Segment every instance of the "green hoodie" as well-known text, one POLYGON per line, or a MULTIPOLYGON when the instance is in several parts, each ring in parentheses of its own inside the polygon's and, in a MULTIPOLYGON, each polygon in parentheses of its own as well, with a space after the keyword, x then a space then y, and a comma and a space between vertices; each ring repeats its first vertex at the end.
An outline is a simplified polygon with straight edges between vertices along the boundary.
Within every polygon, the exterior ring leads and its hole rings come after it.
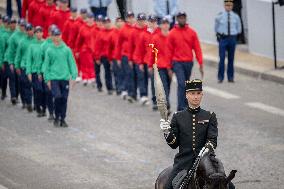
POLYGON ((27 53, 26 70, 26 74, 30 74, 34 73, 41 74, 41 67, 43 60, 43 54, 41 48, 42 43, 45 41, 36 39, 33 45, 32 43, 29 48, 27 53))
POLYGON ((10 64, 15 64, 14 61, 15 61, 16 51, 18 46, 21 39, 26 36, 25 33, 19 30, 15 30, 8 40, 8 47, 5 53, 4 57, 4 61, 8 62, 10 64))
POLYGON ((4 56, 8 46, 8 40, 12 33, 10 29, 6 28, 2 29, 2 30, 0 34, 0 68, 5 61, 4 60, 4 56))
POLYGON ((16 52, 15 63, 15 68, 17 69, 22 68, 26 68, 27 60, 27 52, 31 44, 32 46, 33 42, 34 44, 36 39, 34 37, 26 36, 20 42, 16 52))
MULTIPOLYGON (((46 50, 47 52, 48 47, 50 47, 53 43, 51 38, 47 38, 41 45, 41 49, 43 58, 43 61, 44 61, 46 50)), ((43 65, 42 67, 43 63, 42 61, 41 67, 40 65, 41 69, 42 74, 43 72, 43 65)))
POLYGON ((45 54, 45 56, 43 68, 43 74, 44 72, 46 82, 52 80, 71 80, 69 79, 75 80, 77 76, 78 73, 74 58, 71 49, 67 47, 62 41, 59 46, 55 46, 54 44, 50 45, 45 54))

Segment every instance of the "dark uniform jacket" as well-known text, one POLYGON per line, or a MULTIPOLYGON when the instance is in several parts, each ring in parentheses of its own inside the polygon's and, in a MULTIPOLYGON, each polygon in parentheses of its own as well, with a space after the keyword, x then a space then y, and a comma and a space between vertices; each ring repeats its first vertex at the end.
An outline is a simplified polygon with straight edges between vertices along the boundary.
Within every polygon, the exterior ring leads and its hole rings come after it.
POLYGON ((193 165, 195 159, 201 150, 208 141, 216 148, 217 144, 217 138, 218 134, 217 121, 215 113, 204 110, 199 107, 195 109, 188 108, 183 111, 178 112, 174 114, 171 123, 171 129, 169 135, 165 138, 169 146, 174 149, 179 147, 179 151, 176 155, 174 160, 173 171, 173 176, 183 169, 190 169, 193 165))

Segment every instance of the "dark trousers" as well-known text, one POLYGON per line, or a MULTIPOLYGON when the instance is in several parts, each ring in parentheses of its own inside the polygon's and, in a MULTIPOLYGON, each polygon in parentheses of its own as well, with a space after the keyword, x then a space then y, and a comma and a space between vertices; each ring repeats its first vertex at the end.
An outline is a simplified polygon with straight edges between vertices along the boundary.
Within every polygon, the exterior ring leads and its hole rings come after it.
POLYGON ((170 109, 170 102, 169 97, 170 91, 171 79, 168 73, 168 70, 166 69, 159 69, 159 74, 161 78, 163 85, 166 97, 167 104, 167 108, 170 109))
MULTIPOLYGON (((14 0, 7 0, 6 14, 11 18, 13 14, 12 5, 12 1, 14 0)), ((21 0, 16 0, 17 4, 18 14, 19 17, 21 17, 21 0)))
POLYGON ((174 62, 173 65, 173 70, 175 73, 177 80, 178 86, 177 97, 178 101, 178 105, 177 110, 180 111, 187 107, 187 102, 185 92, 185 81, 190 79, 191 74, 193 65, 193 62, 174 62))
POLYGON ((126 4, 126 0, 116 0, 120 15, 123 20, 125 20, 126 11, 127 9, 126 4))
POLYGON ((2 75, 4 71, 4 69, 3 71, 1 66, 0 68, 0 90, 2 90, 2 75))
POLYGON ((19 95, 19 79, 15 69, 15 67, 12 71, 9 67, 8 71, 9 73, 8 72, 9 78, 9 86, 10 90, 11 98, 15 98, 17 99, 19 95))
POLYGON ((104 17, 108 16, 107 15, 107 7, 91 7, 91 9, 96 19, 98 15, 102 15, 104 17))
POLYGON ((9 75, 9 66, 7 62, 4 62, 2 68, 0 68, 1 76, 1 85, 2 93, 2 97, 6 97, 7 93, 6 90, 7 92, 7 87, 9 75))
POLYGON ((32 103, 32 84, 28 79, 27 75, 25 71, 25 69, 21 69, 21 73, 19 79, 20 77, 20 85, 19 89, 20 87, 20 92, 22 103, 25 104, 31 105, 32 103))
POLYGON ((135 71, 137 74, 137 80, 140 96, 141 97, 147 97, 148 95, 148 80, 149 76, 148 71, 148 66, 147 64, 143 64, 143 70, 140 70, 139 65, 137 64, 133 65, 135 66, 135 71))
POLYGON ((115 86, 116 92, 121 92, 123 91, 122 80, 122 72, 121 65, 118 65, 117 61, 115 60, 113 60, 113 64, 111 65, 113 65, 112 69, 113 73, 115 86))
POLYGON ((152 98, 151 98, 153 105, 157 105, 156 97, 155 92, 155 86, 154 81, 155 83, 154 78, 154 74, 152 73, 150 74, 151 86, 152 98))
POLYGON ((51 83, 51 89, 54 100, 55 114, 55 119, 60 120, 65 120, 67 108, 67 103, 69 92, 69 81, 63 80, 52 80, 51 83))
POLYGON ((112 77, 110 66, 110 63, 108 59, 106 58, 108 57, 101 57, 100 63, 101 61, 101 64, 95 64, 96 80, 97 85, 98 89, 102 88, 102 84, 100 75, 101 69, 101 65, 102 63, 103 64, 105 73, 105 81, 106 87, 108 91, 113 90, 112 77))
POLYGON ((54 113, 54 99, 52 93, 52 92, 48 87, 46 83, 44 84, 45 86, 45 90, 46 88, 45 94, 47 107, 50 115, 53 115, 54 113))
POLYGON ((128 62, 128 57, 126 56, 122 56, 121 65, 121 79, 122 85, 121 83, 122 89, 122 91, 128 91, 128 87, 129 81, 128 83, 129 79, 128 74, 129 71, 128 71, 130 68, 128 62))
POLYGON ((223 81, 224 79, 225 64, 226 52, 228 56, 227 77, 229 81, 234 79, 234 58, 236 46, 236 40, 237 40, 236 36, 230 36, 232 37, 227 37, 220 39, 219 44, 219 56, 220 60, 218 68, 218 80, 223 81))
POLYGON ((45 84, 43 80, 40 81, 37 73, 33 73, 32 76, 32 84, 34 99, 34 106, 35 106, 37 111, 39 112, 41 111, 45 112, 46 108, 46 91, 45 84))
POLYGON ((137 97, 137 93, 138 83, 137 85, 138 73, 136 67, 137 65, 133 63, 133 64, 131 67, 129 64, 128 74, 127 72, 128 80, 128 96, 132 97, 136 99, 137 97))

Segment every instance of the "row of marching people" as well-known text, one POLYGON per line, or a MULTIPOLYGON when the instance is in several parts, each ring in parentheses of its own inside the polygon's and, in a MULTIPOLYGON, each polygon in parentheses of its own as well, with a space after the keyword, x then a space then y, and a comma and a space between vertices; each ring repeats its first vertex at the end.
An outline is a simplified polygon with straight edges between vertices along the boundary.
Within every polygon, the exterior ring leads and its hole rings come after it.
POLYGON ((104 67, 106 86, 108 93, 112 94, 114 89, 125 99, 132 103, 138 99, 138 90, 141 103, 144 105, 150 103, 148 91, 148 77, 150 78, 151 84, 153 110, 157 110, 156 100, 154 95, 153 76, 152 72, 153 56, 151 50, 148 46, 149 43, 155 43, 159 50, 159 58, 158 65, 160 74, 163 81, 168 103, 170 109, 169 95, 170 89, 170 84, 173 73, 175 73, 178 84, 177 98, 178 96, 178 105, 177 110, 183 110, 187 105, 186 99, 184 93, 184 82, 190 78, 192 67, 193 67, 194 55, 199 64, 201 75, 203 75, 203 60, 199 40, 196 32, 187 23, 187 16, 185 12, 179 12, 176 19, 178 23, 169 32, 169 25, 170 19, 164 18, 159 28, 154 14, 147 17, 144 13, 137 14, 136 18, 133 12, 127 12, 125 21, 119 18, 115 22, 116 27, 112 27, 111 20, 99 15, 95 18, 92 13, 88 13, 86 8, 81 9, 78 16, 76 8, 68 8, 68 0, 58 0, 55 4, 53 0, 31 0, 28 7, 22 15, 27 17, 28 21, 34 25, 42 26, 44 30, 44 37, 47 37, 47 29, 51 24, 55 24, 62 32, 62 38, 67 45, 71 48, 75 57, 79 75, 78 74, 77 81, 83 80, 84 85, 94 84, 94 80, 99 91, 102 91, 102 83, 100 75, 101 67, 104 67), (114 74, 114 85, 111 70, 114 74))
POLYGON ((53 122, 55 126, 67 127, 68 125, 65 120, 66 115, 68 94, 70 85, 72 86, 72 80, 75 80, 78 74, 75 61, 71 50, 61 39, 61 30, 55 25, 50 25, 48 32, 48 38, 44 41, 43 34, 43 28, 40 26, 33 27, 33 25, 21 19, 17 22, 15 19, 6 16, 1 17, 0 28, 0 46, 1 86, 2 94, 1 99, 4 100, 7 96, 7 86, 9 82, 11 102, 15 106, 18 102, 19 95, 22 103, 22 108, 30 112, 36 111, 38 117, 42 117, 46 116, 46 108, 50 114, 48 120, 53 122))
POLYGON ((28 21, 34 25, 41 25, 44 29, 44 33, 47 34, 47 28, 52 24, 56 24, 62 31, 62 37, 65 42, 73 51, 76 61, 79 75, 77 81, 83 80, 85 85, 96 82, 98 90, 102 92, 102 84, 100 76, 101 67, 103 66, 105 70, 106 89, 110 95, 115 88, 118 94, 122 94, 123 98, 131 102, 138 100, 137 87, 139 90, 139 95, 142 104, 148 104, 150 101, 148 97, 148 77, 150 77, 151 85, 153 110, 157 109, 153 83, 152 71, 153 57, 147 44, 155 42, 159 49, 159 58, 158 65, 168 99, 172 74, 174 72, 177 78, 178 86, 177 96, 178 98, 178 105, 177 110, 183 110, 187 104, 184 92, 184 82, 190 78, 192 67, 193 67, 194 55, 199 64, 201 75, 203 75, 203 60, 199 40, 196 32, 187 23, 187 16, 185 12, 179 12, 176 19, 177 23, 169 33, 168 23, 172 21, 165 18, 160 26, 157 25, 157 18, 151 14, 148 19, 144 13, 140 13, 135 17, 133 12, 126 13, 126 22, 119 18, 116 21, 116 27, 112 28, 110 19, 106 17, 98 16, 94 19, 93 14, 87 13, 87 9, 81 9, 78 17, 76 8, 68 8, 68 0, 58 0, 55 4, 53 0, 31 0, 28 7, 23 10, 23 16, 27 17, 28 21), (111 70, 115 71, 114 72, 115 87, 113 84, 111 70))
MULTIPOLYGON (((196 32, 186 24, 186 13, 180 12, 177 16, 178 24, 169 32, 170 23, 168 19, 164 18, 160 26, 157 25, 157 18, 153 15, 146 16, 144 13, 139 13, 136 18, 133 12, 127 12, 126 22, 119 18, 115 19, 115 27, 112 26, 111 20, 107 17, 98 16, 96 19, 93 14, 89 13, 84 9, 80 9, 80 16, 77 16, 77 8, 70 8, 71 15, 64 24, 61 36, 65 46, 71 49, 74 58, 77 65, 78 74, 75 76, 77 81, 83 80, 84 85, 92 84, 97 87, 98 91, 102 91, 103 86, 101 79, 101 67, 104 66, 105 83, 108 94, 112 94, 114 90, 125 99, 132 103, 139 99, 142 105, 150 104, 148 88, 151 88, 152 94, 152 98, 153 110, 157 110, 157 104, 155 96, 153 77, 153 69, 154 57, 148 44, 154 44, 157 49, 159 49, 158 66, 160 75, 163 82, 169 109, 170 109, 169 93, 173 72, 175 73, 178 84, 178 111, 186 107, 186 103, 184 93, 184 82, 190 77, 193 64, 193 52, 199 64, 201 73, 203 74, 202 54, 198 38, 196 32), (149 77, 151 82, 151 87, 148 86, 149 77)), ((10 41, 14 40, 7 40, 7 51, 5 54, 3 63, 10 64, 11 76, 11 87, 12 103, 15 103, 15 94, 17 94, 17 82, 14 86, 12 81, 17 81, 18 76, 22 76, 20 68, 13 69, 21 61, 16 52, 21 38, 29 33, 25 28, 25 24, 22 19, 19 23, 19 29, 12 33, 18 33, 15 44, 10 41), (15 50, 14 54, 9 52, 15 50), (13 54, 8 57, 6 54, 13 54)), ((30 110, 30 100, 23 98, 21 102, 30 110)), ((49 36, 46 41, 52 41, 49 36)), ((44 35, 44 28, 40 27, 43 32, 44 35)), ((13 19, 9 19, 12 24, 13 19)), ((29 48, 24 47, 25 50, 29 48)))

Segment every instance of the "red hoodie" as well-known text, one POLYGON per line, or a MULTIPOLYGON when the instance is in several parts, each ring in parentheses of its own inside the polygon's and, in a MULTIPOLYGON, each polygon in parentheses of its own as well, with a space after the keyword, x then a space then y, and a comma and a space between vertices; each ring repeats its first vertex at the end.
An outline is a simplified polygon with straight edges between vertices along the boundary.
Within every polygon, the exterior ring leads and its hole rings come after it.
MULTIPOLYGON (((161 32, 159 32, 154 35, 152 39, 152 42, 154 45, 158 50, 158 56, 157 67, 161 69, 165 68, 168 69, 172 67, 171 61, 170 60, 168 44, 168 36, 163 35, 161 32)), ((151 69, 153 67, 154 61, 154 54, 155 53, 151 52, 151 60, 148 65, 151 69)))
POLYGON ((129 48, 129 60, 133 61, 135 64, 139 64, 143 62, 143 52, 141 52, 143 48, 143 33, 148 31, 145 30, 148 28, 144 27, 142 28, 136 27, 135 28, 132 32, 130 37, 129 48))
POLYGON ((112 31, 110 38, 109 53, 110 60, 112 60, 116 59, 115 55, 117 50, 116 48, 118 40, 120 30, 116 28, 115 27, 112 31))
POLYGON ((45 39, 48 35, 48 31, 49 25, 51 22, 50 18, 51 12, 55 10, 56 7, 55 4, 54 4, 50 6, 46 4, 40 8, 39 12, 39 16, 40 18, 43 22, 43 27, 44 37, 45 39))
POLYGON ((203 60, 202 53, 199 40, 196 32, 191 28, 187 25, 183 28, 182 28, 177 25, 170 31, 170 32, 168 40, 168 44, 170 52, 170 57, 171 61, 186 62, 193 62, 193 50, 196 58, 199 64, 201 65, 203 64, 203 60))
POLYGON ((81 52, 79 51, 89 50, 93 52, 93 48, 94 38, 93 33, 96 28, 96 26, 95 24, 91 26, 87 25, 82 26, 79 31, 75 45, 75 52, 81 52))
POLYGON ((144 48, 145 55, 144 53, 143 63, 150 64, 152 56, 152 49, 148 45, 153 43, 153 38, 155 35, 161 33, 160 28, 156 28, 153 32, 148 32, 150 31, 145 32, 143 37, 144 39, 144 46, 145 50, 144 48))
POLYGON ((65 23, 63 29, 62 34, 62 38, 68 46, 72 49, 76 48, 75 47, 75 41, 77 38, 79 30, 79 27, 77 25, 77 18, 74 18, 76 19, 70 17, 65 23))
POLYGON ((32 2, 34 1, 32 0, 23 0, 22 7, 22 13, 21 14, 22 18, 26 18, 26 15, 28 14, 26 14, 28 10, 29 6, 31 3, 32 2))
POLYGON ((86 25, 86 23, 80 16, 76 19, 76 24, 75 22, 77 29, 78 27, 78 32, 82 26, 86 25))
POLYGON ((127 56, 128 57, 130 56, 129 51, 130 34, 131 34, 134 28, 133 26, 132 26, 128 23, 126 23, 122 28, 119 33, 119 35, 118 39, 116 55, 115 54, 116 59, 121 60, 122 55, 123 56, 127 56))
POLYGON ((70 16, 70 10, 68 9, 65 11, 64 11, 60 9, 56 9, 55 11, 52 11, 51 16, 51 24, 53 24, 57 25, 60 30, 62 31, 63 29, 63 27, 65 23, 68 19, 70 16))
POLYGON ((39 17, 39 12, 41 8, 45 6, 45 0, 35 0, 31 2, 28 9, 28 22, 29 22, 34 26, 39 26, 43 27, 45 21, 41 19, 40 15, 39 17))
POLYGON ((95 44, 95 56, 96 60, 99 60, 102 56, 107 57, 110 61, 111 59, 111 57, 109 55, 111 36, 113 29, 108 29, 102 28, 104 29, 100 29, 100 30, 96 37, 95 44))

